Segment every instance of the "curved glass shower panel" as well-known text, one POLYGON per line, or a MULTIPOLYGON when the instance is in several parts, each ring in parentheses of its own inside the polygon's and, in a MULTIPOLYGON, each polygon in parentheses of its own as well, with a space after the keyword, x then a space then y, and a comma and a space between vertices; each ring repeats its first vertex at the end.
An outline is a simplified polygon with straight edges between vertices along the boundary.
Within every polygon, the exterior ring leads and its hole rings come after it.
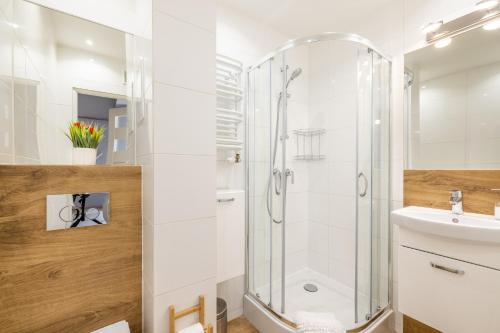
POLYGON ((286 298, 285 316, 293 321, 298 311, 333 312, 346 328, 353 328, 366 321, 366 314, 370 313, 371 254, 370 250, 371 238, 370 229, 361 235, 362 242, 358 242, 358 220, 370 221, 372 200, 371 191, 372 174, 371 159, 371 91, 372 77, 371 51, 365 46, 350 41, 334 40, 307 44, 286 50, 286 59, 290 72, 302 68, 302 75, 289 85, 287 110, 288 130, 286 170, 293 170, 294 184, 288 184, 285 222, 286 234, 286 298), (358 202, 357 184, 363 187, 362 200, 358 202), (365 312, 361 319, 357 312, 365 312), (370 75, 363 75, 362 68, 370 75))
POLYGON ((391 71, 390 62, 379 54, 373 52, 372 97, 372 196, 371 237, 372 241, 371 254, 372 277, 371 282, 371 311, 372 315, 389 304, 390 276, 390 244, 391 246, 389 219, 390 205, 390 186, 391 182, 390 175, 390 85, 391 71))
POLYGON ((273 195, 280 185, 281 158, 281 150, 277 147, 281 133, 281 126, 276 125, 277 113, 277 106, 282 87, 280 74, 281 70, 281 62, 271 58, 248 73, 248 110, 253 110, 247 113, 247 169, 248 177, 247 181, 248 195, 248 272, 248 291, 266 305, 271 306, 281 300, 281 263, 282 259, 281 250, 281 237, 279 233, 279 225, 282 220, 282 201, 279 195, 273 195))
POLYGON ((293 42, 259 66, 249 70, 248 140, 249 154, 248 159, 249 208, 248 217, 249 239, 249 293, 286 322, 295 322, 300 311, 333 313, 346 329, 359 328, 389 303, 389 229, 388 218, 389 206, 389 111, 390 63, 370 48, 360 37, 333 33, 293 42), (263 115, 265 126, 259 126, 255 120, 259 115, 263 115))
POLYGON ((270 258, 270 218, 266 213, 265 193, 266 189, 265 182, 269 175, 270 143, 270 135, 271 101, 270 92, 271 62, 268 61, 248 74, 248 109, 254 111, 247 114, 247 171, 249 176, 247 185, 248 197, 247 207, 248 215, 248 270, 252 273, 248 275, 248 291, 266 304, 269 304, 270 258))
POLYGON ((373 277, 371 264, 372 250, 372 230, 371 225, 372 219, 373 197, 372 193, 373 185, 372 151, 373 147, 372 136, 373 138, 373 102, 372 98, 373 88, 373 52, 369 49, 365 48, 358 51, 358 71, 357 75, 358 97, 357 120, 357 152, 356 167, 357 179, 356 208, 356 241, 357 245, 356 266, 356 291, 355 295, 356 299, 356 311, 355 316, 356 322, 361 322, 370 318, 372 314, 370 298, 371 294, 371 282, 373 277))

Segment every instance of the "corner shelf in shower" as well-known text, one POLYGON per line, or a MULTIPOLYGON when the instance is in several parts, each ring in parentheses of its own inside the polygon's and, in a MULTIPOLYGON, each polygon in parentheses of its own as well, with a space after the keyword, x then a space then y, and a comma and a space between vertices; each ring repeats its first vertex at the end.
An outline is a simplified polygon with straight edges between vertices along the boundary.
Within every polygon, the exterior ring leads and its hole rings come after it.
POLYGON ((300 160, 322 160, 327 157, 322 152, 324 148, 323 148, 321 144, 321 140, 322 136, 326 133, 326 129, 316 128, 310 128, 308 129, 297 129, 292 131, 295 136, 296 144, 296 153, 293 159, 300 160))
POLYGON ((243 148, 243 143, 239 136, 238 130, 241 122, 243 121, 243 113, 241 109, 241 102, 243 98, 243 91, 241 81, 241 75, 243 71, 243 64, 237 60, 217 53, 216 58, 216 104, 216 146, 218 150, 227 150, 239 152, 243 148))

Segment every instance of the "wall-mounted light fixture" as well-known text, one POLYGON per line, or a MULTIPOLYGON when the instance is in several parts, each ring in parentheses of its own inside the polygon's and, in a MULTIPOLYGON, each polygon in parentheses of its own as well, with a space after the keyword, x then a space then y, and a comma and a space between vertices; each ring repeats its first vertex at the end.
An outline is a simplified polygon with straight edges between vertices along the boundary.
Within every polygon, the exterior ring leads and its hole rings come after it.
POLYGON ((483 26, 483 29, 488 31, 495 30, 500 28, 500 19, 496 19, 487 23, 483 26))
POLYGON ((476 3, 474 10, 465 15, 445 23, 442 21, 438 21, 432 22, 423 27, 422 31, 426 33, 426 40, 428 44, 434 44, 436 48, 442 48, 451 44, 452 38, 470 30, 481 27, 485 30, 494 30, 500 28, 500 0, 483 0, 476 3))
POLYGON ((489 10, 499 5, 500 1, 498 0, 483 0, 476 3, 475 8, 477 11, 484 10, 489 10))
POLYGON ((435 32, 442 26, 444 22, 442 20, 438 21, 429 23, 422 28, 422 32, 426 34, 435 32))
POLYGON ((452 40, 452 38, 450 37, 442 39, 439 40, 434 44, 435 48, 443 48, 451 44, 452 40))

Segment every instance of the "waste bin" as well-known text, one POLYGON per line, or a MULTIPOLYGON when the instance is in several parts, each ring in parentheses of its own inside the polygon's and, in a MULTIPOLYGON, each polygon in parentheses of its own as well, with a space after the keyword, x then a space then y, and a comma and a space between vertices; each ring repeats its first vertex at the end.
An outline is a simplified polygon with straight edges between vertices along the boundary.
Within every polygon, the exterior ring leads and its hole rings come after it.
POLYGON ((217 298, 217 333, 227 333, 227 304, 225 300, 221 298, 217 298))

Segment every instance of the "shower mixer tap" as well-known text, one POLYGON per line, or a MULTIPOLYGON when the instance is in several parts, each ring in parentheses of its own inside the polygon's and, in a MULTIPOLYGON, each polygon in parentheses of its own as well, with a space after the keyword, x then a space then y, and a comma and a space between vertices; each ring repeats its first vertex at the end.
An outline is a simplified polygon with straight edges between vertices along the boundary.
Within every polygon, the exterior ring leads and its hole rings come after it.
POLYGON ((295 182, 294 171, 288 168, 287 168, 285 172, 286 179, 288 179, 288 177, 291 177, 291 184, 294 184, 295 182))

